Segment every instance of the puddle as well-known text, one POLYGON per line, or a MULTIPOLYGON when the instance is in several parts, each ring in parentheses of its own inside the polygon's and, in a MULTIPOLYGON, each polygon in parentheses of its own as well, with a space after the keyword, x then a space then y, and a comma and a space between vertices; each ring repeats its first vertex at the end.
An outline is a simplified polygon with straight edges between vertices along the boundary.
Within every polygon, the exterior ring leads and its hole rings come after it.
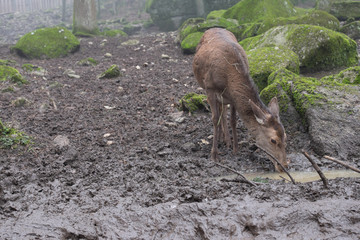
MULTIPOLYGON (((248 180, 252 180, 255 178, 265 178, 277 180, 283 179, 281 177, 288 179, 289 179, 288 175, 285 173, 279 173, 275 172, 267 173, 256 172, 252 173, 247 173, 243 174, 248 180)), ((339 177, 348 178, 360 178, 360 174, 356 172, 348 170, 332 170, 330 171, 323 171, 323 172, 327 179, 334 179, 339 177)), ((302 172, 298 171, 300 172, 290 172, 291 176, 295 179, 296 182, 310 182, 320 180, 320 178, 317 172, 302 172)), ((237 177, 236 173, 235 175, 230 175, 218 177, 217 176, 216 180, 227 179, 233 179, 237 177)))

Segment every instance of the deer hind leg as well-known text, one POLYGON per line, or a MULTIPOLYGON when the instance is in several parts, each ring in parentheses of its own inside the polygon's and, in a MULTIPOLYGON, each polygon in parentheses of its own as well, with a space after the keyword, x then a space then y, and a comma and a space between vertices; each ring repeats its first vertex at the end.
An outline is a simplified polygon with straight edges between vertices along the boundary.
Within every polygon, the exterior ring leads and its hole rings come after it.
POLYGON ((235 154, 238 150, 238 143, 236 127, 236 110, 234 105, 231 105, 231 106, 230 123, 232 131, 233 139, 233 151, 235 154))
POLYGON ((207 99, 211 109, 212 114, 213 130, 214 128, 213 143, 211 153, 211 159, 215 161, 217 160, 218 150, 218 142, 220 130, 220 124, 218 124, 220 115, 219 108, 219 104, 216 98, 215 92, 211 91, 207 91, 207 99))

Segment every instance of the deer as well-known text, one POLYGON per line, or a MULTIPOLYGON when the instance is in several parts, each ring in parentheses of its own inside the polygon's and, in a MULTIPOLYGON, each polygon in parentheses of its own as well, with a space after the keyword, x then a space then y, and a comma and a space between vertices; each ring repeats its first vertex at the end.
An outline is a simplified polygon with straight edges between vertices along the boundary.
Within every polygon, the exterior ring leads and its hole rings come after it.
MULTIPOLYGON (((285 150, 286 146, 286 134, 279 115, 280 108, 276 97, 272 98, 267 107, 261 100, 256 86, 250 75, 249 65, 246 53, 237 40, 233 33, 221 28, 211 28, 204 33, 197 47, 192 66, 195 78, 200 86, 205 90, 212 115, 213 131, 213 140, 211 152, 211 160, 218 161, 218 142, 221 134, 224 136, 224 141, 229 148, 231 141, 229 131, 227 125, 227 111, 229 105, 230 113, 230 125, 232 130, 233 148, 233 152, 236 153, 238 149, 238 141, 236 129, 237 113, 250 134, 251 137, 255 139, 257 146, 279 161, 287 169, 288 163, 285 150)), ((283 170, 275 160, 270 158, 277 172, 282 172, 283 170)))

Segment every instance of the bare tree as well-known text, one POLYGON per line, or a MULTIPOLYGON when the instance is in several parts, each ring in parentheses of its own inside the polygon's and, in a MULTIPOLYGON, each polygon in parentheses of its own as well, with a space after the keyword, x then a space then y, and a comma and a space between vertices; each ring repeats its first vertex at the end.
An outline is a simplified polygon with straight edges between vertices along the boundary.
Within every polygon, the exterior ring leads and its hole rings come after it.
POLYGON ((76 34, 97 34, 98 32, 97 17, 96 5, 96 1, 94 0, 76 0, 74 1, 74 5, 73 12, 74 10, 73 19, 73 33, 76 34))

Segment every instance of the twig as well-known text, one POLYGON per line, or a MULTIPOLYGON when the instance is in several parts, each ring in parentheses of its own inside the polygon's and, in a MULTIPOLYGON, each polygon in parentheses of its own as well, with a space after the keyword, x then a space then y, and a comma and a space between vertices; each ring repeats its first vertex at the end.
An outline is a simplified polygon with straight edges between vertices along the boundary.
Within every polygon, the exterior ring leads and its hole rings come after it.
POLYGON ((266 151, 262 148, 260 146, 256 145, 256 146, 267 154, 276 161, 276 163, 280 165, 283 170, 289 177, 294 185, 297 183, 295 181, 290 174, 282 164, 271 154, 266 151))
POLYGON ((216 165, 220 167, 224 168, 240 176, 244 182, 253 186, 257 186, 257 184, 253 182, 246 179, 242 174, 235 170, 231 168, 216 162, 215 163, 216 165))
POLYGON ((323 182, 325 188, 328 188, 328 181, 327 179, 319 167, 316 163, 305 150, 302 150, 302 152, 304 155, 310 162, 319 175, 323 182))
POLYGON ((329 156, 324 155, 326 156, 323 157, 329 160, 333 161, 346 167, 347 168, 348 168, 356 172, 360 173, 360 169, 354 167, 349 165, 342 161, 336 159, 329 156))
POLYGON ((291 181, 282 176, 278 176, 281 178, 286 181, 291 182, 291 181))

